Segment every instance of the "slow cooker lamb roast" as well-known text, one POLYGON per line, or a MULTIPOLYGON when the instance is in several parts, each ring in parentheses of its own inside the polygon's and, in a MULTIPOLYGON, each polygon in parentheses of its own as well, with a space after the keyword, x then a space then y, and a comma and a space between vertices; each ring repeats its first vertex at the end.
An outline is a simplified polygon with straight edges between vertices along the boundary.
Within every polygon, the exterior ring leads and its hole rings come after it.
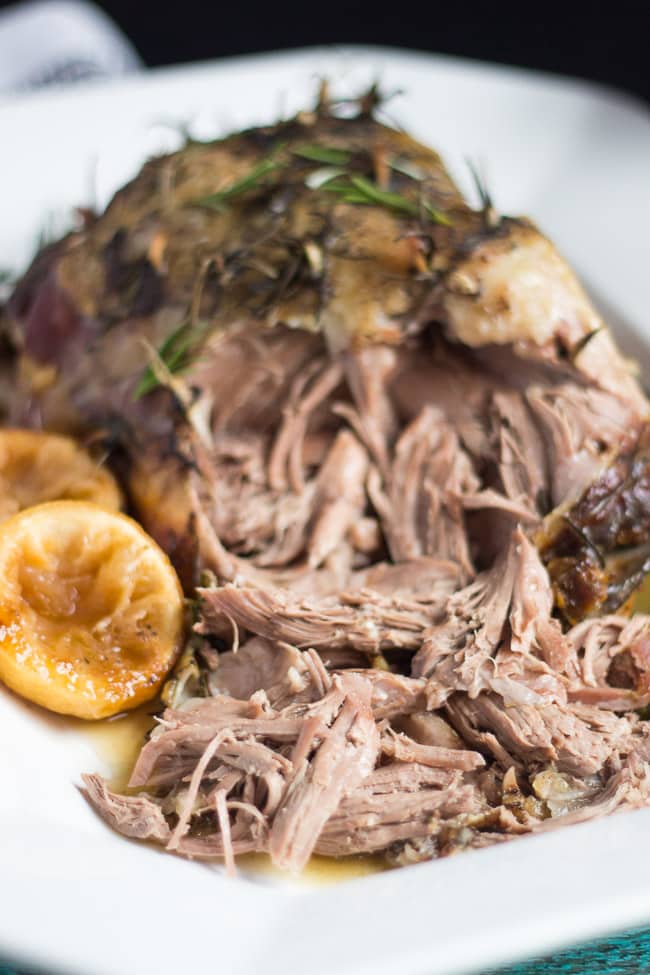
POLYGON ((650 701, 650 618, 630 614, 631 599, 650 565, 650 477, 648 403, 634 372, 563 258, 528 219, 499 216, 480 181, 478 209, 466 203, 435 152, 376 120, 379 95, 374 88, 355 103, 333 101, 324 89, 316 107, 291 119, 206 143, 191 140, 177 152, 150 160, 101 215, 85 214, 83 227, 42 251, 14 290, 4 314, 4 337, 12 352, 7 422, 72 433, 106 443, 138 518, 170 554, 192 601, 194 627, 165 694, 166 708, 137 762, 128 794, 118 796, 97 776, 86 777, 86 795, 104 818, 125 835, 151 839, 189 857, 226 859, 246 851, 267 851, 278 866, 299 871, 315 850, 333 857, 381 851, 394 863, 409 863, 650 802, 650 738, 640 712, 650 701))

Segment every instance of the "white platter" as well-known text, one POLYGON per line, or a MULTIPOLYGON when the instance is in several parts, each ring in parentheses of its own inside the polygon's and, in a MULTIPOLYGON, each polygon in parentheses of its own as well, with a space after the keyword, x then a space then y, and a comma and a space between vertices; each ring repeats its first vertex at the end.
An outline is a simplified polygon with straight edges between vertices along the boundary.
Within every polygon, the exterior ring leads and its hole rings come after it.
MULTIPOLYGON (((51 719, 0 689, 0 958, 69 975, 155 975, 163 972, 291 975, 442 975, 479 970, 650 919, 650 878, 645 855, 650 835, 650 812, 635 813, 438 862, 322 887, 284 883, 264 874, 228 881, 219 870, 185 862, 116 837, 93 815, 75 788, 82 770, 110 771, 90 739, 64 722, 51 719)), ((213 134, 287 114, 310 102, 318 76, 333 78, 339 90, 355 92, 373 78, 406 93, 389 104, 389 112, 416 135, 438 147, 465 186, 465 157, 482 162, 499 209, 534 216, 579 270, 615 326, 624 347, 650 365, 650 319, 648 300, 650 201, 650 113, 630 98, 586 84, 451 59, 381 49, 347 48, 261 56, 135 76, 119 83, 0 101, 0 266, 22 266, 48 213, 57 222, 71 205, 104 201, 149 153, 175 147, 178 136, 161 122, 191 122, 195 134, 213 134)))

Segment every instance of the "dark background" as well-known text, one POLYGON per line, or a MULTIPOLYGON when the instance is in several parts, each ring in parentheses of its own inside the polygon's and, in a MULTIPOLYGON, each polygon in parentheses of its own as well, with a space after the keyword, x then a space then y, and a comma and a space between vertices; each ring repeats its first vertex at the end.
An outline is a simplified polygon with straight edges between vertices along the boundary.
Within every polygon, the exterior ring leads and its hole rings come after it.
POLYGON ((473 3, 468 0, 379 0, 305 0, 296 3, 279 0, 184 0, 180 3, 159 0, 156 5, 129 0, 107 0, 102 5, 130 37, 147 64, 154 65, 218 57, 231 54, 326 43, 357 43, 388 44, 453 54, 543 69, 592 79, 621 87, 650 100, 650 27, 647 3, 604 2, 552 4, 547 0, 521 0, 515 5, 496 2, 473 3))
POLYGON ((588 4, 542 0, 520 0, 515 6, 488 0, 480 4, 465 0, 383 0, 306 0, 284 3, 280 0, 158 0, 157 4, 135 0, 105 0, 101 5, 132 40, 145 62, 151 66, 233 55, 241 53, 327 43, 363 43, 395 45, 526 66, 596 80, 622 88, 650 101, 650 27, 647 2, 622 2, 593 0, 588 4))

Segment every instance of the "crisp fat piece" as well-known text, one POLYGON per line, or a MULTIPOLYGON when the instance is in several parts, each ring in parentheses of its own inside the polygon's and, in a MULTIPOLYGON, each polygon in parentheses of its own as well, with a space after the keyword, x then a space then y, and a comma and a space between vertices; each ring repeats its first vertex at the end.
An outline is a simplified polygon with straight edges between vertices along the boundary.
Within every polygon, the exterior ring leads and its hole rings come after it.
POLYGON ((540 530, 537 542, 554 586, 557 607, 568 623, 576 623, 583 618, 614 611, 626 601, 644 577, 650 566, 650 426, 629 427, 619 452, 571 504, 551 513, 540 530))
POLYGON ((601 321, 573 274, 549 241, 544 238, 530 225, 514 222, 507 233, 481 243, 460 263, 448 285, 444 306, 453 336, 469 347, 496 344, 528 343, 542 347, 558 338, 570 346, 601 327, 601 321))

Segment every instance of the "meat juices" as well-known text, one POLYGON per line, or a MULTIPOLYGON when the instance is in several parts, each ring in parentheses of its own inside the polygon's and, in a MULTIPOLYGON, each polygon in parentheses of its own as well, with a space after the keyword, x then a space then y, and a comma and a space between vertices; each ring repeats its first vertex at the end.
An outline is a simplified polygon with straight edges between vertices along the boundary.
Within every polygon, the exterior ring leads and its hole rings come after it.
POLYGON ((167 706, 131 775, 136 794, 116 795, 96 776, 86 776, 86 796, 113 828, 190 857, 224 860, 231 870, 237 853, 265 850, 281 868, 300 871, 313 851, 335 856, 383 852, 392 863, 406 864, 650 803, 648 730, 637 712, 650 702, 650 618, 627 616, 629 597, 650 565, 647 402, 633 372, 568 266, 529 220, 497 216, 486 193, 476 211, 463 199, 435 153, 373 119, 377 93, 368 94, 353 115, 323 97, 313 112, 151 160, 100 216, 39 255, 7 304, 3 333, 15 350, 9 422, 104 436, 117 453, 135 514, 169 552, 197 606, 194 632, 166 692, 167 706))

